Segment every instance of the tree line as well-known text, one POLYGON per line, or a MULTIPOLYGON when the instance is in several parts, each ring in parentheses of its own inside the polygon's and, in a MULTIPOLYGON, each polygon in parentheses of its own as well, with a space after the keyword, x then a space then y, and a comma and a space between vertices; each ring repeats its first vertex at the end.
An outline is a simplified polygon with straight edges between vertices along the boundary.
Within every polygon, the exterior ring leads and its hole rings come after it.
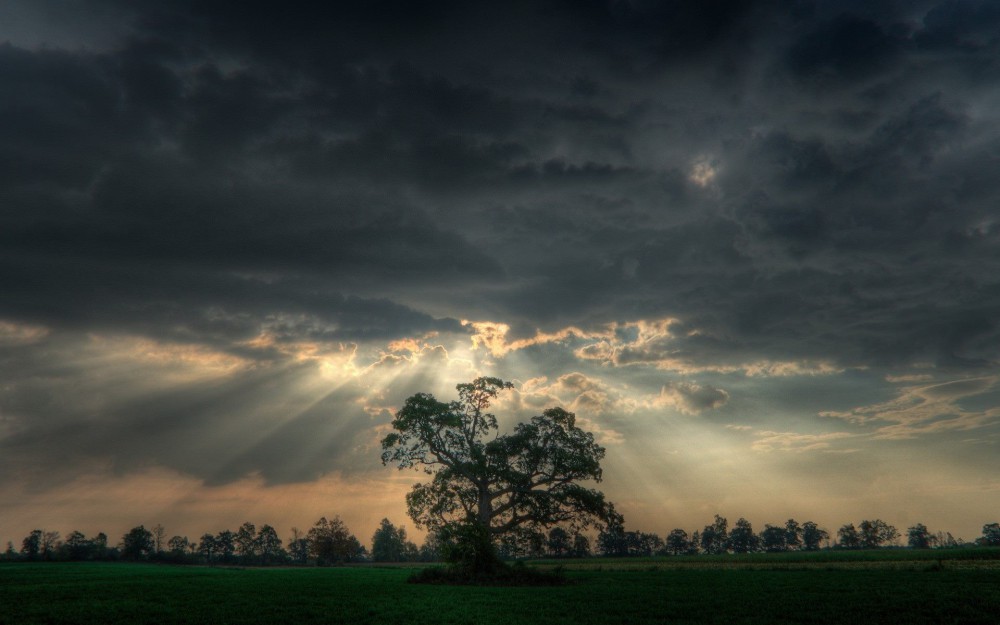
MULTIPOLYGON (((632 556, 677 555, 802 551, 815 551, 823 548, 834 549, 875 549, 896 545, 901 535, 897 528, 880 519, 863 520, 856 527, 852 522, 841 526, 834 537, 811 520, 801 523, 789 518, 783 525, 767 525, 759 532, 755 532, 751 523, 741 516, 730 529, 727 518, 715 515, 713 522, 689 535, 684 529, 674 529, 664 539, 654 533, 626 531, 620 518, 608 524, 597 537, 597 548, 600 555, 623 557, 632 556)), ((906 536, 907 546, 915 549, 952 548, 967 546, 1000 546, 1000 524, 992 523, 983 525, 983 535, 971 543, 953 537, 951 533, 933 533, 921 522, 907 529, 906 536)))
MULTIPOLYGON (((874 549, 898 545, 901 534, 895 527, 880 519, 868 520, 843 525, 834 536, 811 520, 801 523, 791 518, 782 525, 767 524, 760 532, 755 532, 751 523, 741 516, 731 528, 727 519, 719 515, 701 530, 690 534, 682 528, 673 529, 664 538, 656 533, 626 530, 622 516, 616 515, 598 534, 592 551, 590 537, 559 527, 552 528, 549 532, 522 532, 504 536, 496 547, 502 558, 537 557, 586 557, 592 555, 610 557, 705 555, 800 551, 874 549)), ((974 546, 1000 546, 1000 523, 991 523, 983 526, 983 535, 970 544, 945 532, 932 533, 922 522, 906 529, 906 547, 918 549, 969 547, 974 546)))
MULTIPOLYGON (((159 524, 149 529, 141 525, 131 529, 112 545, 104 532, 88 537, 76 530, 63 537, 57 531, 33 530, 22 541, 19 551, 10 540, 0 559, 11 561, 153 561, 173 563, 265 566, 272 565, 329 565, 354 562, 434 562, 444 558, 456 540, 431 531, 420 547, 408 539, 405 527, 397 527, 385 517, 372 535, 370 552, 337 515, 331 519, 321 518, 307 532, 294 527, 284 543, 273 526, 245 522, 237 529, 203 534, 197 541, 177 534, 168 538, 165 528, 159 524)), ((800 523, 791 518, 782 525, 767 525, 758 533, 742 516, 730 527, 727 519, 716 514, 712 522, 691 534, 677 527, 663 537, 655 533, 625 530, 623 517, 619 516, 602 528, 595 540, 568 527, 556 526, 547 532, 527 531, 506 534, 497 541, 496 549, 501 559, 582 557, 685 556, 765 552, 816 551, 823 549, 876 549, 897 545, 902 536, 896 528, 880 519, 844 524, 834 536, 811 521, 800 523)), ((906 530, 906 547, 918 549, 988 546, 1000 547, 1000 522, 983 525, 982 535, 970 544, 947 533, 933 533, 919 522, 906 530)))

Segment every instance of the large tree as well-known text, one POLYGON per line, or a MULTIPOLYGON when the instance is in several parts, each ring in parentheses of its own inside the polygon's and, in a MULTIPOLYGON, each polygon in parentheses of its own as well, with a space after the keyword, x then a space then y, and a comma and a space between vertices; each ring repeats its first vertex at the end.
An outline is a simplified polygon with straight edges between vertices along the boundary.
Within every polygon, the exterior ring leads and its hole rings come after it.
POLYGON ((339 516, 335 516, 331 521, 323 517, 308 531, 308 538, 310 551, 319 564, 329 564, 339 562, 348 562, 358 560, 364 557, 365 550, 356 537, 350 533, 346 526, 339 516))
POLYGON ((405 528, 394 526, 387 518, 383 518, 379 526, 373 535, 371 556, 373 561, 380 562, 403 562, 414 558, 417 550, 416 546, 408 541, 405 528))
POLYGON ((1000 546, 1000 524, 993 522, 984 525, 982 531, 982 537, 977 539, 977 543, 987 546, 1000 546))
POLYGON ((890 544, 899 537, 899 533, 896 528, 880 519, 872 520, 863 520, 859 526, 859 536, 862 548, 867 549, 872 549, 879 548, 886 544, 890 544))
POLYGON ((727 546, 735 553, 740 554, 755 552, 758 547, 758 538, 754 532, 751 523, 746 519, 741 517, 737 521, 728 536, 727 546))
POLYGON ((139 560, 147 557, 155 552, 155 541, 153 533, 141 525, 131 529, 128 533, 123 536, 122 543, 122 558, 130 560, 139 560))
POLYGON ((913 526, 908 528, 907 532, 908 540, 908 547, 916 549, 927 549, 931 548, 934 542, 934 537, 923 523, 918 523, 913 526))
POLYGON ((487 409, 502 391, 513 388, 512 384, 493 377, 480 377, 469 383, 457 385, 459 400, 444 403, 423 392, 408 398, 391 423, 394 430, 382 440, 382 463, 393 463, 402 468, 418 468, 433 476, 430 482, 417 484, 407 496, 408 513, 417 525, 435 531, 458 532, 459 542, 467 542, 477 533, 485 546, 514 531, 540 531, 561 523, 574 530, 607 520, 614 511, 601 493, 581 483, 602 480, 600 462, 606 451, 594 441, 593 435, 578 428, 573 414, 560 408, 551 408, 527 422, 518 424, 512 433, 499 435, 497 419, 487 409))
POLYGON ((817 524, 811 521, 807 521, 802 526, 802 541, 803 549, 809 551, 818 550, 822 541, 826 540, 830 537, 826 530, 819 528, 817 524))

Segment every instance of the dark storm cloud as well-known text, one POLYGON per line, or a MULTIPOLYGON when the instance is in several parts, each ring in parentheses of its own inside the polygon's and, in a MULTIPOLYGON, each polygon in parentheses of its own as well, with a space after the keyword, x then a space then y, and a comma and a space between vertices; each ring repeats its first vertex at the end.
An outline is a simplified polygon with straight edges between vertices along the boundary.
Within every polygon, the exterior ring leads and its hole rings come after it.
MULTIPOLYGON (((566 327, 663 318, 680 319, 671 342, 621 352, 618 364, 654 364, 667 356, 695 369, 795 360, 850 366, 994 367, 997 361, 1000 249, 997 182, 1000 15, 992 2, 395 2, 329 3, 316 9, 259 2, 108 2, 99 3, 108 28, 83 20, 72 38, 54 21, 49 45, 0 44, 0 318, 66 332, 121 333, 216 350, 281 367, 289 344, 382 341, 431 333, 466 333, 459 319, 488 319, 511 325, 511 339, 566 327), (247 347, 263 334, 273 343, 247 347)), ((93 436, 157 427, 179 412, 219 420, 238 391, 190 390, 198 406, 125 407, 93 436), (129 411, 148 412, 149 420, 125 424, 129 411)), ((317 465, 279 476, 276 447, 251 442, 219 475, 192 457, 171 465, 216 481, 259 469, 272 480, 305 478, 317 465)), ((281 448, 299 445, 318 412, 307 412, 274 432, 281 448)), ((717 405, 725 392, 708 386, 684 399, 699 407, 717 405)), ((41 31, 59 2, 24 4, 41 31)), ((27 449, 57 432, 31 427, 15 439, 27 449)), ((19 402, 18 415, 43 414, 43 406, 19 402)))

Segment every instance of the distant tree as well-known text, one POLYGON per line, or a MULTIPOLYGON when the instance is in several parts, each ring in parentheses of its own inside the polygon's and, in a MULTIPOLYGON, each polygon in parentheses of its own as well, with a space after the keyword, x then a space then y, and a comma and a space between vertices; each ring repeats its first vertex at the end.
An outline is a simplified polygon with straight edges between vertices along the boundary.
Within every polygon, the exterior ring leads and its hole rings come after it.
POLYGON ((607 521, 611 509, 601 492, 584 487, 582 482, 602 480, 600 462, 606 450, 595 443, 593 435, 577 427, 575 415, 560 408, 550 408, 526 423, 518 424, 510 434, 499 435, 497 418, 487 410, 500 393, 513 388, 513 384, 493 377, 479 377, 470 383, 457 385, 459 399, 445 404, 429 394, 419 393, 407 398, 392 422, 393 431, 382 440, 382 462, 405 468, 422 468, 434 477, 429 483, 415 485, 407 497, 408 512, 418 527, 445 531, 464 546, 451 554, 471 559, 458 563, 477 572, 494 571, 498 566, 495 544, 502 536, 522 529, 538 533, 558 524, 571 524, 574 530, 607 521))
POLYGON ((22 545, 21 552, 23 556, 30 560, 34 560, 38 559, 41 552, 42 540, 44 532, 40 528, 30 532, 22 541, 22 545))
POLYGON ((729 534, 728 541, 729 548, 735 553, 740 554, 754 552, 758 550, 758 540, 749 521, 741 517, 736 523, 729 534))
POLYGON ((42 537, 41 548, 43 559, 50 560, 54 559, 57 551, 61 545, 60 534, 58 531, 44 531, 42 537))
POLYGON ((654 533, 650 533, 634 531, 625 532, 626 555, 645 557, 650 556, 662 549, 664 544, 661 538, 654 533))
POLYGON ((545 533, 541 531, 531 528, 527 528, 520 532, 524 537, 529 557, 537 558, 544 556, 546 552, 547 540, 545 533))
POLYGON ((91 541, 94 550, 95 558, 100 559, 111 559, 115 556, 108 547, 108 538, 106 534, 100 531, 91 541))
POLYGON ((549 554, 555 557, 562 557, 568 555, 571 550, 572 546, 569 532, 561 527, 554 527, 549 531, 547 544, 549 554))
POLYGON ((723 553, 727 550, 728 534, 728 520, 716 513, 713 524, 704 527, 701 534, 700 541, 702 551, 707 554, 718 554, 723 553))
POLYGON ((236 554, 245 562, 252 562, 256 556, 257 552, 256 531, 255 525, 248 521, 243 523, 237 531, 234 537, 234 542, 236 554))
POLYGON ((819 549, 821 543, 830 537, 827 531, 819 528, 817 524, 811 521, 807 521, 802 526, 802 549, 809 551, 814 551, 819 549))
POLYGON ((383 518, 372 537, 372 560, 378 562, 402 562, 406 560, 407 548, 406 530, 402 527, 397 528, 387 518, 383 518))
POLYGON ((170 553, 176 557, 184 556, 190 548, 190 542, 186 536, 175 535, 168 540, 167 545, 170 553))
POLYGON ((235 553, 235 544, 236 534, 229 530, 222 530, 215 537, 216 550, 219 557, 223 562, 231 562, 235 553))
POLYGON ((859 536, 862 549, 874 549, 891 543, 899 537, 899 533, 895 527, 879 519, 871 520, 863 520, 859 526, 859 536))
POLYGON ((13 541, 8 540, 6 544, 6 550, 4 553, 4 560, 13 560, 17 558, 17 553, 15 550, 13 541))
POLYGON ((420 562, 435 562, 441 559, 442 544, 439 535, 435 532, 428 532, 423 543, 419 549, 417 557, 420 562))
POLYGON ((211 563, 218 553, 218 547, 215 535, 207 533, 201 537, 198 548, 199 553, 207 563, 211 563))
POLYGON ((940 531, 935 534, 933 544, 938 548, 956 548, 960 546, 960 542, 954 538, 950 532, 945 533, 940 531))
POLYGON ((572 557, 579 558, 589 557, 591 554, 591 548, 590 541, 584 534, 576 533, 573 537, 572 551, 571 552, 572 557))
POLYGON ((908 547, 916 549, 930 549, 935 538, 930 533, 927 527, 920 522, 907 529, 908 543, 908 547))
POLYGON ((309 530, 308 536, 311 552, 319 564, 326 564, 355 561, 364 558, 365 550, 355 536, 349 532, 339 516, 330 521, 323 517, 309 530))
POLYGON ((982 531, 982 538, 977 539, 977 543, 986 546, 1000 546, 1000 523, 990 523, 983 526, 982 531))
POLYGON ((682 529, 678 528, 672 530, 667 536, 665 540, 666 551, 673 555, 680 555, 689 552, 691 542, 686 531, 682 529))
POLYGON ((861 546, 861 540, 858 532, 853 524, 847 524, 838 529, 838 547, 845 549, 859 549, 861 546))
POLYGON ((63 544, 63 548, 66 558, 71 560, 78 561, 86 560, 91 558, 92 546, 91 541, 87 540, 84 534, 78 531, 72 531, 66 538, 63 544))
POLYGON ((620 515, 615 515, 600 531, 597 538, 597 550, 601 555, 611 557, 623 557, 628 555, 628 550, 627 533, 624 526, 624 518, 620 515))
POLYGON ((255 541, 257 552, 263 564, 270 564, 285 560, 286 555, 282 547, 282 542, 275 529, 267 523, 260 527, 255 541))
POLYGON ((304 534, 296 527, 292 527, 291 530, 292 535, 288 543, 288 548, 289 554, 293 561, 302 564, 307 564, 310 551, 310 546, 308 537, 304 534))
POLYGON ((141 525, 133 528, 123 536, 122 543, 122 557, 129 560, 138 560, 145 559, 155 551, 155 544, 153 534, 143 526, 141 525))
POLYGON ((761 548, 767 552, 781 552, 788 551, 788 535, 786 528, 767 524, 760 534, 760 540, 761 548))
POLYGON ((154 542, 154 552, 158 554, 162 552, 163 548, 166 544, 166 531, 163 525, 158 523, 151 530, 154 542))
POLYGON ((785 543, 788 550, 797 550, 802 548, 802 542, 804 529, 793 519, 788 519, 785 524, 785 543))
POLYGON ((696 555, 700 552, 701 548, 701 536, 700 532, 696 530, 691 536, 688 552, 686 552, 690 555, 696 555))

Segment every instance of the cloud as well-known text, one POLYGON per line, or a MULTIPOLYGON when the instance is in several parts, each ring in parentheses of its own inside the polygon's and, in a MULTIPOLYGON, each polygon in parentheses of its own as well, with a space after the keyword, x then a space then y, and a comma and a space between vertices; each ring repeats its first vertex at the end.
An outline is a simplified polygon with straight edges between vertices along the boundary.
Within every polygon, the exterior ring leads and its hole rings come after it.
POLYGON ((42 326, 14 323, 4 321, 0 319, 0 345, 19 345, 32 343, 42 339, 49 333, 48 329, 42 326))
POLYGON ((966 403, 978 398, 988 402, 995 397, 997 386, 1000 380, 996 375, 903 387, 898 390, 895 398, 886 402, 858 407, 848 411, 824 411, 821 416, 842 419, 849 422, 870 426, 874 437, 885 439, 907 439, 956 431, 978 430, 1000 423, 1000 409, 978 402, 977 408, 965 407, 966 403))
POLYGON ((700 385, 688 382, 666 384, 661 388, 660 396, 654 401, 655 405, 667 406, 687 414, 698 414, 704 411, 717 409, 728 403, 730 395, 727 391, 707 385, 700 385))
POLYGON ((833 441, 851 438, 856 435, 845 432, 834 432, 819 434, 806 434, 786 432, 762 431, 757 433, 758 438, 753 442, 751 447, 756 451, 767 453, 777 451, 799 453, 819 451, 826 453, 836 452, 841 453, 849 453, 857 450, 845 449, 833 449, 833 441))
POLYGON ((598 443, 615 445, 625 442, 624 434, 614 424, 621 423, 642 407, 639 399, 616 388, 602 380, 579 372, 574 372, 561 375, 554 380, 543 377, 526 380, 504 402, 520 414, 530 412, 537 414, 546 408, 559 406, 577 415, 577 426, 593 433, 598 443))

